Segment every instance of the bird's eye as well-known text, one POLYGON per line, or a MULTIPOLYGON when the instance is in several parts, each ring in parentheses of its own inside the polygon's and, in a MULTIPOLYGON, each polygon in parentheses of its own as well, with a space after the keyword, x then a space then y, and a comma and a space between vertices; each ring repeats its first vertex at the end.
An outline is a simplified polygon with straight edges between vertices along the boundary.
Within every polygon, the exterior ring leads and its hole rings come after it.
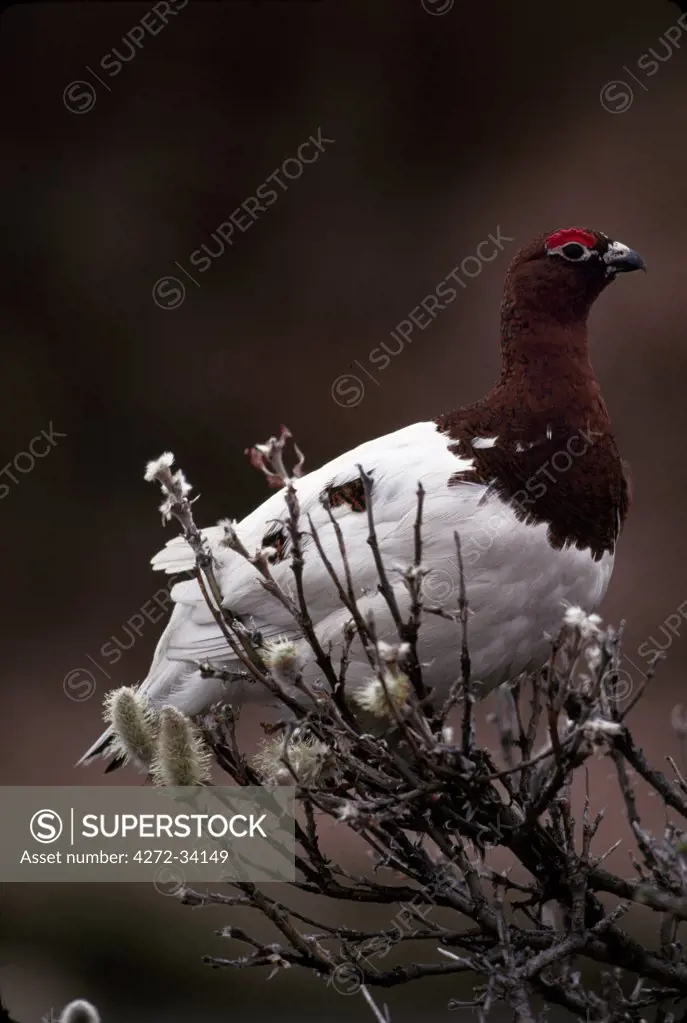
POLYGON ((567 259, 576 260, 583 258, 587 250, 580 244, 573 241, 562 246, 560 251, 567 259))

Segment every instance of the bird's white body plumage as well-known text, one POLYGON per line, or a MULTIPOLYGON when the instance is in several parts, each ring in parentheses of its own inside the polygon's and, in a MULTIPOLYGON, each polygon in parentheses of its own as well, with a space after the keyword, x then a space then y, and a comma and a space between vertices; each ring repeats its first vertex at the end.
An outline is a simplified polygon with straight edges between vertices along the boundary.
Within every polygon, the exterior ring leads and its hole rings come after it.
MULTIPOLYGON (((604 595, 612 572, 613 555, 594 560, 590 552, 571 545, 557 550, 550 545, 546 523, 530 524, 519 521, 512 508, 485 485, 466 482, 448 483, 455 474, 469 469, 472 463, 449 450, 452 441, 431 422, 420 422, 360 445, 294 482, 300 505, 305 547, 304 584, 308 607, 321 643, 332 644, 335 665, 344 625, 350 618, 308 533, 310 516, 329 558, 344 580, 336 534, 320 498, 325 490, 358 479, 360 465, 373 479, 372 508, 381 554, 402 611, 408 611, 409 599, 399 571, 413 563, 417 484, 421 482, 425 490, 422 564, 431 570, 424 583, 425 602, 456 610, 460 587, 454 533, 460 534, 469 609, 468 638, 473 677, 487 690, 545 661, 549 636, 558 630, 566 601, 592 612, 604 595)), ((196 580, 178 583, 171 591, 175 606, 141 688, 154 706, 172 704, 192 716, 219 701, 246 698, 246 688, 200 677, 199 662, 240 669, 206 604, 196 580)), ((203 530, 216 558, 218 578, 226 606, 266 639, 289 635, 298 641, 298 628, 284 607, 263 589, 257 569, 221 543, 224 531, 218 526, 203 530)), ((378 577, 368 539, 368 515, 343 504, 331 510, 342 531, 360 610, 373 613, 379 638, 394 642, 396 633, 385 602, 377 589, 378 577)), ((440 698, 460 673, 460 628, 454 623, 430 613, 424 617, 418 650, 428 683, 439 688, 440 698)), ((238 537, 251 553, 263 545, 263 538, 288 518, 284 490, 276 492, 236 526, 238 537)), ((195 558, 187 543, 178 536, 152 559, 154 569, 173 574, 194 568, 195 558)), ((371 673, 365 657, 354 643, 347 685, 358 686, 371 673)), ((289 591, 294 591, 289 554, 271 567, 275 579, 289 591)), ((301 643, 306 678, 319 674, 308 647, 301 643)), ((90 759, 101 740, 81 760, 90 759)))

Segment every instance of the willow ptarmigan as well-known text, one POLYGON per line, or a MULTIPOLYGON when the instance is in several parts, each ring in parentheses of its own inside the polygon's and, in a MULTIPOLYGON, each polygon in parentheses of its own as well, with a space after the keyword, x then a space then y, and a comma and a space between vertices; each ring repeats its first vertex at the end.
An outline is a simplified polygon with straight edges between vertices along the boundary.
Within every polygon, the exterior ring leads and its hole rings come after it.
MULTIPOLYGON (((378 637, 396 638, 369 547, 365 497, 358 466, 371 475, 373 511, 382 558, 389 567, 412 564, 418 481, 426 492, 423 519, 423 562, 442 573, 457 572, 454 530, 461 536, 470 619, 469 636, 472 673, 484 692, 546 660, 549 635, 557 630, 566 602, 591 612, 603 598, 611 575, 617 541, 628 510, 628 484, 588 349, 587 320, 592 304, 618 273, 646 268, 637 252, 597 231, 571 228, 540 236, 520 250, 507 271, 501 313, 501 372, 499 381, 480 401, 366 442, 295 481, 304 527, 304 584, 308 607, 320 641, 337 649, 348 615, 306 530, 310 515, 333 565, 341 567, 337 538, 321 499, 326 494, 342 532, 361 612, 374 614, 378 637)), ((195 577, 172 587, 174 608, 142 688, 154 706, 171 704, 194 716, 219 700, 243 699, 242 688, 200 675, 199 662, 239 668, 207 606, 195 577)), ((222 527, 203 530, 217 558, 217 573, 226 606, 266 640, 284 635, 298 641, 298 630, 288 612, 263 590, 257 570, 238 554, 220 545, 222 527)), ((246 549, 273 547, 272 574, 288 588, 292 582, 284 491, 276 492, 235 527, 246 549)), ((427 615, 423 622, 418 650, 428 684, 445 689, 460 674, 456 625, 440 616, 427 615)), ((151 561, 155 569, 174 574, 194 569, 194 556, 183 538, 175 538, 151 561)), ((366 659, 354 643, 346 687, 360 685, 370 672, 366 659)), ((82 764, 109 752, 110 738, 106 732, 82 758, 82 764)), ((408 607, 408 595, 399 573, 389 572, 401 610, 408 607)), ((303 650, 305 677, 318 675, 310 652, 303 650)))

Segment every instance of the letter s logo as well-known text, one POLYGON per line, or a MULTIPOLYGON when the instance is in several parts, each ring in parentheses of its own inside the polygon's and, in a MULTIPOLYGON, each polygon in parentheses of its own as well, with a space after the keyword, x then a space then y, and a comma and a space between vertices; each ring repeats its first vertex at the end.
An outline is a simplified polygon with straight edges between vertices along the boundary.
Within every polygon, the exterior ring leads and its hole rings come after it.
POLYGON ((61 835, 63 828, 63 823, 59 815, 55 811, 48 809, 44 809, 36 812, 32 817, 29 826, 32 837, 37 841, 43 844, 48 844, 57 840, 61 835))

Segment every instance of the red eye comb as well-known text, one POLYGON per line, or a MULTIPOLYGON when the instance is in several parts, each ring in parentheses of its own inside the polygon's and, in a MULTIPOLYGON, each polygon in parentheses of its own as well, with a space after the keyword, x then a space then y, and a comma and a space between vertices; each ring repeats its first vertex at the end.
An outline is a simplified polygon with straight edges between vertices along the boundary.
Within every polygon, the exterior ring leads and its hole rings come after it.
POLYGON ((588 248, 592 248, 596 245, 597 239, 592 233, 580 228, 559 229, 547 238, 545 244, 547 249, 553 249, 572 242, 580 244, 588 248))

